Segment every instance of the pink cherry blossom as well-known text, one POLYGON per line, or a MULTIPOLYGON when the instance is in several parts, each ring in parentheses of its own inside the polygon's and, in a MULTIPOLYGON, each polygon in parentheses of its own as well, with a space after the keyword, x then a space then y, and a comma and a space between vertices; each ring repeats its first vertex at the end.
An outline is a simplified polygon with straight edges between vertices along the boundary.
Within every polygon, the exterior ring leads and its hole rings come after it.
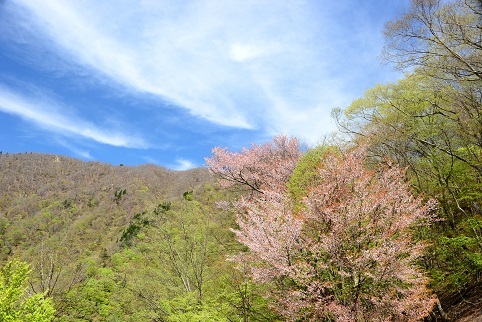
POLYGON ((437 300, 427 287, 428 280, 416 262, 423 254, 425 244, 412 235, 416 229, 435 220, 433 215, 436 204, 431 200, 424 202, 422 198, 413 196, 405 179, 405 171, 391 164, 379 169, 369 169, 364 163, 367 151, 362 146, 347 152, 328 152, 318 164, 316 184, 307 187, 308 193, 301 211, 293 212, 293 201, 287 192, 286 185, 301 155, 297 140, 284 137, 276 137, 273 142, 265 145, 253 145, 251 149, 245 149, 240 153, 234 153, 215 147, 213 157, 207 160, 208 167, 220 177, 221 184, 227 187, 237 185, 248 188, 245 194, 232 204, 237 217, 238 229, 233 229, 239 241, 249 247, 249 253, 238 257, 250 263, 253 276, 257 280, 277 286, 272 295, 276 300, 278 311, 291 321, 302 320, 315 321, 331 320, 342 321, 420 321, 431 312, 437 300))

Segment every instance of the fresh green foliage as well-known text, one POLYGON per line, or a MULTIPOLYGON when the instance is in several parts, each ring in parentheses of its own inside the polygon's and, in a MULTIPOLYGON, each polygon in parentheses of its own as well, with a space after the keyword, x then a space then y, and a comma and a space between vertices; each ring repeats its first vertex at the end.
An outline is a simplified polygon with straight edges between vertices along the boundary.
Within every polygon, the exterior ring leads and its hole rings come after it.
POLYGON ((334 146, 320 146, 309 150, 300 158, 287 185, 288 192, 292 199, 294 204, 294 210, 297 211, 301 210, 303 198, 305 198, 308 194, 308 187, 318 184, 319 177, 317 171, 318 166, 326 155, 336 152, 339 148, 334 146))
POLYGON ((15 322, 19 321, 32 322, 43 322, 52 321, 55 311, 51 299, 45 297, 45 294, 41 293, 32 295, 26 294, 27 286, 26 288, 27 281, 30 271, 29 264, 17 261, 8 261, 0 270, 0 320, 6 322, 15 322))
POLYGON ((166 317, 165 320, 171 322, 179 322, 202 321, 225 322, 230 321, 226 315, 222 311, 227 309, 220 303, 204 303, 199 301, 195 293, 186 293, 184 295, 161 301, 160 306, 165 312, 166 317))

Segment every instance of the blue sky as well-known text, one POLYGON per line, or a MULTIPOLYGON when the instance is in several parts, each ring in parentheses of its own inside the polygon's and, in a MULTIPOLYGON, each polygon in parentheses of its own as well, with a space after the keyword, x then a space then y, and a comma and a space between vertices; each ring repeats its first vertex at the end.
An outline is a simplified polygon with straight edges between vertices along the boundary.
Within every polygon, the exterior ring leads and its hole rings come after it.
POLYGON ((152 163, 179 170, 202 166, 214 146, 225 146, 233 150, 255 143, 265 142, 278 133, 295 136, 309 146, 321 141, 324 136, 337 129, 329 114, 334 107, 345 107, 377 83, 393 81, 401 76, 389 66, 384 66, 378 58, 383 47, 382 25, 408 6, 408 0, 269 1, 199 0, 195 1, 129 0, 0 0, 0 151, 12 153, 35 152, 67 155, 85 160, 130 165, 152 163))

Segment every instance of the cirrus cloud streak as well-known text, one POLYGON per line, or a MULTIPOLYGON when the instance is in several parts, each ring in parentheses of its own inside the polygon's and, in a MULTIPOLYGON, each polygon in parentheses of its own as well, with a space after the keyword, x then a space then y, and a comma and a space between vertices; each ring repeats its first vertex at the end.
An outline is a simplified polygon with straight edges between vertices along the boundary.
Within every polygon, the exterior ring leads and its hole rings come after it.
POLYGON ((66 137, 73 136, 81 137, 87 139, 100 143, 118 147, 137 148, 147 148, 148 146, 142 139, 134 136, 128 136, 114 130, 106 130, 100 128, 90 121, 85 120, 74 115, 67 115, 65 106, 59 106, 57 102, 53 102, 47 99, 40 97, 26 99, 24 94, 20 95, 9 89, 4 86, 0 86, 0 111, 13 115, 18 116, 27 121, 32 122, 45 130, 59 134, 66 137))
POLYGON ((187 109, 191 114, 217 124, 236 128, 261 130, 268 134, 280 132, 298 136, 309 143, 315 143, 324 134, 335 128, 328 117, 332 107, 345 106, 365 90, 360 80, 376 72, 367 70, 381 48, 382 42, 380 31, 381 20, 372 21, 371 12, 362 3, 355 11, 349 1, 321 6, 315 1, 175 1, 109 1, 16 0, 28 15, 27 23, 44 32, 67 58, 94 70, 130 90, 154 95, 177 107, 187 109), (345 15, 349 15, 342 23, 339 19, 345 15))

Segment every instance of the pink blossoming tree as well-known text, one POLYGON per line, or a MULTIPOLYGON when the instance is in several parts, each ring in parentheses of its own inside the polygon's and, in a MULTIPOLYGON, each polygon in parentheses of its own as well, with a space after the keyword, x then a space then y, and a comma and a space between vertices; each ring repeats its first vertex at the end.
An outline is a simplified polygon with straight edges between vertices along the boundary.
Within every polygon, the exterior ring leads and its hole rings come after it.
POLYGON ((271 282, 278 287, 273 294, 278 305, 278 310, 290 320, 331 321, 419 321, 429 314, 436 302, 435 298, 426 286, 428 280, 415 263, 424 250, 425 244, 413 238, 412 232, 417 226, 430 224, 435 204, 430 201, 426 203, 410 194, 408 185, 404 179, 404 171, 394 166, 373 170, 368 169, 363 165, 366 154, 362 147, 345 153, 330 148, 316 165, 316 184, 307 186, 301 209, 294 210, 292 198, 287 191, 287 183, 300 157, 299 146, 296 140, 276 137, 273 144, 254 146, 239 153, 232 153, 224 149, 215 148, 213 157, 206 161, 213 172, 219 175, 223 185, 241 184, 256 192, 240 199, 232 205, 237 215, 238 229, 234 230, 239 240, 249 248, 249 253, 239 257, 250 261, 254 278, 264 282, 271 282))

